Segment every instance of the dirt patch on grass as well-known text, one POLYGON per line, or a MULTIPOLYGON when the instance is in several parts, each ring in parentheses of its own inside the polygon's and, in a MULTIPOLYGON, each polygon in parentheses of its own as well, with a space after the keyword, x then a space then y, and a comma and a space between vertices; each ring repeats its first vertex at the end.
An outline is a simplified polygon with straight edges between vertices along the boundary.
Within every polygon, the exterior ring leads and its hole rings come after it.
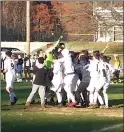
POLYGON ((96 116, 109 117, 123 117, 123 109, 121 108, 101 109, 96 109, 80 108, 69 108, 65 107, 61 108, 55 107, 43 108, 45 109, 35 107, 31 107, 29 108, 24 110, 24 112, 42 112, 46 114, 59 115, 71 116, 72 115, 91 115, 91 114, 96 116))
POLYGON ((106 117, 123 117, 123 108, 116 108, 112 107, 108 109, 102 109, 98 108, 96 109, 80 108, 74 108, 62 107, 60 108, 56 106, 46 106, 48 107, 43 109, 39 106, 41 105, 32 105, 28 108, 27 109, 24 105, 18 106, 20 105, 14 105, 16 106, 11 107, 13 106, 2 106, 2 112, 8 111, 11 112, 41 112, 46 114, 59 115, 71 116, 72 115, 92 115, 106 117))

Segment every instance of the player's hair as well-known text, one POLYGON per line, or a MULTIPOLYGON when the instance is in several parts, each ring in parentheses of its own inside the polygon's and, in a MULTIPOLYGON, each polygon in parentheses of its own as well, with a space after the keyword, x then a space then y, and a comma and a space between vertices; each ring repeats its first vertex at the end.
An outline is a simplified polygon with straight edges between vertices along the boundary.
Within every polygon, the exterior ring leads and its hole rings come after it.
POLYGON ((39 57, 38 60, 39 63, 42 64, 44 63, 44 58, 43 57, 39 57))
POLYGON ((12 56, 12 52, 8 50, 7 52, 6 50, 6 54, 9 58, 10 57, 12 56))
POLYGON ((81 53, 82 53, 86 56, 88 56, 89 52, 88 54, 88 50, 82 50, 81 53))
POLYGON ((102 58, 103 62, 107 62, 107 56, 102 56, 102 58))
POLYGON ((58 48, 63 49, 65 48, 65 44, 63 43, 59 43, 58 48))
POLYGON ((98 51, 93 51, 93 55, 96 59, 100 59, 100 52, 98 51))
POLYGON ((98 53, 100 54, 100 51, 99 50, 95 50, 94 52, 93 50, 93 54, 98 53))
POLYGON ((63 43, 59 43, 59 46, 63 46, 64 45, 65 47, 65 44, 63 43))

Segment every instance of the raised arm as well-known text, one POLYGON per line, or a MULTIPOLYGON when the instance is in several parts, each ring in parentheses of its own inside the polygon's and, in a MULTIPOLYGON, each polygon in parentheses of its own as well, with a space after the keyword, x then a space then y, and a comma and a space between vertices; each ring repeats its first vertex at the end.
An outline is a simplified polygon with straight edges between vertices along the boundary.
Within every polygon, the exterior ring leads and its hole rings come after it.
POLYGON ((106 49, 107 50, 109 46, 108 43, 104 49, 103 49, 101 53, 105 53, 106 49))
POLYGON ((56 48, 54 47, 58 47, 56 46, 62 41, 60 40, 64 37, 62 36, 60 36, 60 37, 56 43, 51 47, 46 50, 45 53, 46 55, 54 49, 56 48))

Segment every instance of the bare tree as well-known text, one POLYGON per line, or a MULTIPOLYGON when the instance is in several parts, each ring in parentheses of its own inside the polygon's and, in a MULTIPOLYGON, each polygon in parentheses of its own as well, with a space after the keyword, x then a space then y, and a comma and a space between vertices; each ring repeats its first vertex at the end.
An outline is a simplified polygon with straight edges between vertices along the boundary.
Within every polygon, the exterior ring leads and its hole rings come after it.
POLYGON ((123 19, 123 15, 122 2, 116 2, 111 1, 107 2, 94 2, 94 16, 96 20, 97 18, 99 25, 101 25, 100 29, 102 33, 103 32, 106 36, 106 34, 110 34, 110 38, 111 36, 110 40, 113 40, 114 39, 112 33, 114 29, 114 26, 122 26, 123 22, 122 23, 123 19))

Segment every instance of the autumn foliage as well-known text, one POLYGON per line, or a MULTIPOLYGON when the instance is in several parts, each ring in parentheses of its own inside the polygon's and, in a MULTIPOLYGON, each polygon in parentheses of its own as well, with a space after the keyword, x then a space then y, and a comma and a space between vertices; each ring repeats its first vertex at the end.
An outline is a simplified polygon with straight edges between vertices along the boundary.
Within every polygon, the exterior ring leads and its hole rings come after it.
MULTIPOLYGON (((98 24, 97 20, 93 17, 93 2, 67 2, 47 1, 32 1, 31 4, 31 16, 30 20, 31 26, 31 41, 55 41, 62 34, 64 35, 64 39, 71 40, 91 40, 93 39, 93 35, 97 32, 98 28, 98 24)), ((9 38, 6 40, 20 41, 25 41, 26 29, 26 2, 24 1, 3 1, 5 2, 1 2, 2 8, 1 12, 2 20, 1 18, 2 29, 2 38, 4 42, 7 37, 9 38), (22 37, 17 37, 20 36, 22 37)))

